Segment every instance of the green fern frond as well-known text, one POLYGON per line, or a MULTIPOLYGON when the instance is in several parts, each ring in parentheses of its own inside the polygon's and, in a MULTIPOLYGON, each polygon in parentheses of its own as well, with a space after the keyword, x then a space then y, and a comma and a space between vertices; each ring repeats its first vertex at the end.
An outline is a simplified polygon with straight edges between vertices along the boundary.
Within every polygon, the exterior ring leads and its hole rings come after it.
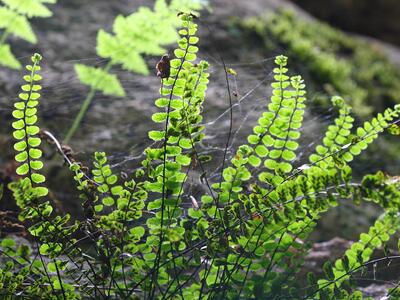
POLYGON ((347 250, 342 258, 337 260, 334 265, 327 263, 324 265, 324 269, 327 279, 318 280, 319 293, 323 294, 330 293, 332 294, 336 292, 335 289, 340 289, 341 285, 350 278, 352 274, 361 268, 371 257, 375 249, 382 247, 389 240, 391 235, 395 234, 400 228, 400 220, 398 211, 393 210, 387 212, 378 219, 373 226, 372 225, 367 233, 362 233, 360 236, 359 242, 352 244, 351 248, 347 250))
MULTIPOLYGON (((103 30, 99 30, 97 38, 97 53, 100 57, 112 59, 113 64, 121 64, 123 69, 145 75, 148 75, 148 68, 145 61, 139 53, 128 48, 122 47, 120 42, 114 37, 110 34, 103 30)), ((99 87, 95 88, 99 90, 103 89, 99 87)))
MULTIPOLYGON (((115 204, 114 196, 118 196, 122 190, 122 186, 116 184, 119 178, 114 174, 113 174, 109 164, 107 164, 107 155, 103 152, 95 152, 95 156, 94 167, 96 167, 92 170, 93 176, 94 181, 98 184, 97 188, 98 192, 105 195, 102 200, 102 204, 109 207, 115 204)), ((99 211, 102 207, 100 206, 96 208, 96 211, 99 211)))
POLYGON ((230 167, 223 171, 223 177, 225 181, 221 185, 217 184, 213 184, 213 188, 219 192, 219 199, 223 204, 227 201, 233 201, 237 198, 237 194, 243 190, 242 183, 251 179, 251 174, 246 165, 258 168, 264 160, 264 166, 272 171, 262 172, 259 175, 260 181, 273 185, 277 185, 283 181, 283 175, 290 172, 292 168, 291 162, 296 158, 295 150, 299 147, 296 141, 300 136, 299 130, 303 119, 305 95, 305 86, 300 76, 296 76, 290 77, 286 75, 287 71, 287 58, 284 56, 279 56, 274 60, 277 66, 274 70, 276 82, 272 83, 273 93, 268 109, 258 120, 259 125, 253 128, 253 134, 248 136, 248 145, 241 146, 232 160, 233 167, 230 167))
POLYGON ((354 118, 350 115, 351 111, 351 107, 347 105, 341 97, 336 96, 332 98, 332 103, 335 107, 339 108, 339 116, 334 120, 335 125, 330 125, 327 130, 324 138, 323 139, 323 145, 318 145, 316 148, 316 153, 310 155, 309 159, 311 163, 316 163, 323 168, 334 165, 334 159, 328 154, 333 154, 340 150, 343 146, 349 142, 349 138, 351 134, 351 130, 353 126, 354 118))
MULTIPOLYGON (((13 145, 16 152, 15 159, 19 164, 16 172, 22 178, 8 185, 13 194, 17 204, 21 209, 19 216, 19 220, 24 221, 29 221, 30 225, 27 230, 38 244, 38 251, 40 256, 47 256, 52 259, 57 263, 55 259, 64 251, 67 243, 75 243, 74 239, 70 237, 79 227, 78 221, 70 225, 70 215, 66 213, 63 217, 59 216, 53 216, 53 207, 49 201, 43 201, 40 199, 48 194, 48 189, 43 186, 45 182, 45 178, 40 172, 43 166, 41 159, 42 152, 39 148, 41 140, 38 134, 40 130, 37 124, 37 108, 39 104, 41 86, 39 82, 42 78, 38 73, 40 70, 40 62, 42 58, 39 54, 34 54, 31 59, 34 64, 26 66, 29 73, 22 78, 27 82, 21 86, 22 91, 19 95, 20 100, 14 104, 15 109, 12 114, 16 120, 12 123, 14 130, 13 135, 17 142, 13 145), (56 233, 58 240, 53 239, 56 233), (65 238, 66 242, 60 242, 65 238)), ((35 266, 35 270, 37 269, 41 270, 44 266, 35 266)))
POLYGON ((22 67, 21 66, 20 62, 19 62, 11 51, 10 45, 6 44, 2 44, 4 45, 0 45, 0 57, 2 58, 0 62, 1 65, 8 67, 12 69, 19 69, 22 67))
POLYGON ((107 71, 102 69, 88 66, 81 64, 75 64, 75 70, 78 75, 79 80, 83 83, 92 87, 95 89, 101 89, 105 95, 112 95, 121 97, 125 96, 125 92, 120 83, 116 75, 108 73, 107 71))
POLYGON ((167 127, 167 131, 151 131, 149 135, 154 141, 164 140, 167 136, 167 143, 173 153, 176 146, 180 148, 179 153, 192 149, 192 144, 200 141, 202 137, 201 132, 204 127, 199 125, 202 120, 201 113, 208 82, 208 62, 202 61, 195 65, 193 62, 197 58, 196 54, 198 49, 195 45, 199 39, 195 35, 197 29, 197 25, 189 21, 183 21, 184 28, 179 31, 182 36, 179 42, 179 48, 174 51, 176 58, 170 61, 171 69, 169 78, 163 80, 162 88, 160 91, 162 98, 156 99, 155 105, 167 111, 153 114, 152 118, 154 122, 159 123, 168 121, 167 127))
MULTIPOLYGON (((271 97, 271 102, 268 106, 268 111, 264 113, 262 117, 258 121, 259 125, 253 128, 254 135, 249 135, 248 140, 249 144, 254 145, 264 144, 268 147, 273 146, 274 140, 269 135, 269 129, 273 126, 274 122, 278 117, 278 114, 281 108, 283 107, 284 95, 285 90, 290 86, 289 78, 286 74, 288 70, 286 66, 287 66, 287 57, 283 56, 277 56, 274 63, 278 66, 273 70, 276 82, 272 83, 273 93, 271 97)), ((263 157, 266 155, 262 155, 263 157)))
POLYGON ((270 129, 271 134, 276 137, 273 145, 269 153, 269 158, 265 162, 265 166, 269 169, 273 170, 278 174, 284 174, 293 171, 290 162, 296 158, 295 150, 299 147, 296 141, 300 136, 299 130, 303 121, 305 94, 303 81, 300 76, 291 77, 291 87, 295 90, 283 92, 285 100, 281 103, 285 106, 276 112, 278 115, 270 129))
POLYGON ((321 145, 317 146, 316 151, 319 154, 312 154, 310 157, 310 161, 324 167, 351 162, 354 158, 354 156, 360 155, 378 136, 381 133, 390 126, 390 122, 398 122, 398 118, 400 114, 400 105, 396 105, 393 109, 389 108, 382 114, 380 113, 375 117, 369 121, 366 121, 362 126, 357 128, 354 135, 351 135, 350 131, 354 119, 350 116, 343 114, 349 109, 346 105, 339 118, 335 120, 336 125, 330 126, 324 139, 324 146, 321 145))
MULTIPOLYGON (((164 122, 166 130, 162 131, 149 131, 149 137, 157 141, 164 141, 160 148, 146 149, 147 158, 142 163, 148 171, 148 176, 156 182, 148 182, 148 187, 151 191, 171 195, 168 203, 167 214, 173 213, 175 217, 181 213, 181 209, 177 207, 183 184, 187 177, 181 168, 191 165, 193 157, 192 151, 195 144, 202 140, 203 136, 201 132, 204 127, 200 125, 202 118, 201 113, 208 82, 208 63, 204 61, 194 64, 198 49, 195 45, 199 41, 196 36, 197 26, 189 15, 183 15, 182 28, 178 33, 182 36, 179 42, 179 48, 174 51, 176 58, 170 61, 171 66, 170 77, 164 80, 160 92, 163 97, 156 100, 156 105, 161 108, 166 109, 166 112, 159 112, 152 115, 153 122, 159 123, 164 122), (164 174, 166 185, 166 191, 162 192, 164 174)), ((149 210, 158 210, 161 206, 163 199, 157 199, 149 204, 149 210)))
POLYGON ((0 52, 1 56, 0 65, 2 65, 14 69, 20 69, 21 65, 12 53, 10 47, 6 42, 9 35, 13 35, 34 44, 37 42, 37 38, 29 22, 29 19, 35 17, 50 17, 53 13, 42 3, 56 3, 56 0, 0 0, 5 5, 0 7, 0 27, 3 31, 0 37, 0 52))
POLYGON ((0 7, 0 28, 5 30, 3 34, 3 38, 11 34, 15 35, 17 37, 24 39, 29 42, 36 43, 37 39, 35 34, 26 16, 18 14, 17 12, 10 9, 6 7, 0 7))
MULTIPOLYGON (((43 78, 39 74, 41 57, 38 53, 31 57, 33 64, 26 67, 30 74, 24 76, 26 84, 22 86, 22 93, 19 94, 20 101, 14 104, 15 108, 13 112, 13 117, 17 120, 12 123, 14 130, 13 137, 19 141, 13 146, 17 153, 14 159, 21 165, 16 169, 17 174, 28 180, 33 185, 39 185, 45 182, 45 177, 38 172, 43 168, 43 164, 40 160, 43 152, 38 148, 41 142, 41 140, 38 134, 40 130, 37 124, 37 108, 40 96, 39 92, 42 88, 38 82, 43 78)), ((35 187, 38 197, 47 195, 47 189, 43 187, 35 187)))
POLYGON ((256 167, 264 160, 264 166, 271 171, 261 172, 259 176, 261 181, 274 185, 278 185, 283 179, 282 175, 291 172, 293 168, 291 163, 296 157, 295 150, 299 147, 296 141, 300 136, 300 128, 302 123, 305 105, 305 86, 300 76, 294 76, 290 78, 286 75, 287 71, 287 58, 283 56, 278 56, 275 61, 278 67, 274 69, 274 77, 277 82, 272 83, 273 93, 268 109, 258 121, 259 125, 253 129, 254 133, 247 138, 250 145, 254 145, 254 153, 249 158, 249 163, 256 167))
MULTIPOLYGON (((166 52, 164 46, 173 43, 178 38, 177 31, 180 22, 176 19, 177 8, 181 11, 201 9, 202 5, 199 2, 190 0, 180 1, 173 1, 168 5, 165 0, 156 0, 153 10, 146 7, 142 7, 136 12, 126 17, 121 15, 116 18, 113 25, 113 34, 108 33, 103 30, 99 30, 97 37, 97 54, 103 58, 109 59, 111 65, 121 64, 123 69, 133 72, 145 75, 150 73, 142 55, 160 55, 166 52)), ((110 85, 100 84, 93 84, 93 82, 83 81, 81 82, 110 96, 110 92, 106 89, 110 85)), ((118 86, 118 92, 121 85, 115 76, 115 82, 118 86)), ((121 92, 112 94, 116 96, 121 96, 121 92)))
POLYGON ((386 109, 383 114, 380 113, 375 117, 369 121, 364 122, 363 126, 357 128, 355 135, 356 135, 349 148, 344 151, 340 153, 340 157, 349 162, 353 160, 354 156, 358 155, 364 150, 368 147, 368 145, 378 138, 379 134, 389 127, 391 121, 398 122, 400 114, 400 106, 399 104, 394 107, 394 109, 390 108, 386 109))
POLYGON ((51 1, 41 0, 0 0, 11 9, 15 11, 19 14, 21 15, 25 15, 29 18, 38 17, 48 17, 52 16, 52 12, 44 5, 41 3, 54 3, 57 1, 55 0, 51 1))

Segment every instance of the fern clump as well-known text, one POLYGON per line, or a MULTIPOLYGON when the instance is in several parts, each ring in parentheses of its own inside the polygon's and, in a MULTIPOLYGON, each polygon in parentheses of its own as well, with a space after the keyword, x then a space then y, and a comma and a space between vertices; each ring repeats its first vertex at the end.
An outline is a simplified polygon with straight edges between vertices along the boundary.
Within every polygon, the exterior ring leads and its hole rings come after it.
POLYGON ((0 64, 6 67, 14 69, 20 69, 21 65, 12 52, 10 45, 5 42, 10 35, 13 35, 34 44, 38 41, 29 21, 29 19, 37 17, 43 18, 50 17, 52 13, 45 4, 52 4, 56 3, 56 0, 0 0, 3 3, 0 7, 0 28, 2 31, 0 38, 0 58, 1 56, 0 64))
MULTIPOLYGON (((68 214, 64 216, 53 216, 53 206, 42 198, 48 195, 48 189, 44 186, 45 178, 40 172, 43 166, 41 159, 42 152, 39 148, 41 141, 39 134, 40 129, 37 125, 37 108, 39 104, 41 86, 38 82, 43 78, 39 75, 41 55, 36 54, 31 57, 33 64, 26 67, 29 73, 24 78, 25 84, 21 86, 22 91, 19 95, 19 101, 14 104, 13 116, 15 120, 12 124, 14 131, 13 135, 17 142, 14 147, 17 153, 15 159, 20 165, 16 171, 21 179, 8 185, 12 191, 17 204, 20 208, 19 220, 30 223, 27 230, 35 241, 40 260, 35 259, 31 261, 24 259, 17 270, 16 281, 9 280, 9 276, 2 277, 2 288, 10 295, 17 293, 18 288, 23 287, 24 280, 29 280, 28 276, 32 270, 29 265, 34 265, 35 272, 45 272, 47 276, 38 278, 28 287, 30 297, 38 297, 42 295, 48 298, 55 288, 62 289, 64 294, 74 296, 72 286, 63 283, 58 271, 65 269, 67 262, 58 259, 65 249, 61 240, 66 239, 70 244, 75 242, 69 236, 77 230, 78 224, 68 224, 70 218, 68 214), (43 256, 47 256, 52 262, 44 264, 43 256), (57 276, 50 276, 47 272, 53 272, 57 271, 57 276)), ((2 245, 5 251, 10 257, 22 254, 22 258, 30 255, 31 249, 26 245, 19 246, 7 240, 3 240, 2 245), (19 250, 14 251, 14 247, 19 250)), ((5 271, 0 269, 1 274, 9 273, 15 265, 11 262, 7 264, 5 271)))
MULTIPOLYGON (((355 299, 363 296, 353 281, 357 272, 378 261, 371 258, 375 250, 386 246, 391 237, 399 230, 400 190, 399 179, 380 173, 365 175, 361 182, 353 180, 350 162, 363 151, 385 130, 398 125, 400 113, 400 105, 388 109, 354 130, 350 106, 340 97, 331 98, 339 113, 334 124, 328 127, 325 136, 304 165, 297 161, 302 123, 307 101, 304 81, 297 75, 290 75, 287 56, 276 56, 271 98, 246 142, 238 148, 232 158, 224 160, 218 178, 209 176, 206 164, 211 158, 200 153, 199 146, 205 135, 202 113, 210 76, 208 62, 198 60, 198 44, 196 16, 183 13, 180 18, 178 45, 170 62, 170 73, 161 78, 160 96, 154 101, 159 111, 151 115, 156 127, 147 134, 154 144, 145 150, 140 167, 127 176, 117 176, 110 165, 105 152, 95 152, 91 173, 79 163, 65 156, 78 191, 84 218, 79 221, 71 221, 69 215, 58 215, 46 197, 45 176, 38 174, 42 167, 36 114, 39 96, 39 55, 34 55, 20 99, 15 105, 14 118, 18 171, 22 179, 9 185, 21 210, 18 219, 29 222, 27 228, 33 243, 18 243, 11 237, 2 238, 0 251, 6 255, 0 261, 0 286, 6 295, 20 295, 29 298, 95 299, 99 298, 196 299, 355 299), (301 278, 304 261, 311 246, 310 236, 324 212, 350 199, 357 203, 371 200, 382 208, 383 214, 336 262, 326 261, 322 272, 308 273, 306 284, 301 278), (200 184, 204 188, 194 193, 189 179, 193 171, 200 175, 200 184)), ((380 260, 395 261, 398 256, 388 254, 380 260)), ((387 294, 396 295, 396 287, 387 294)))

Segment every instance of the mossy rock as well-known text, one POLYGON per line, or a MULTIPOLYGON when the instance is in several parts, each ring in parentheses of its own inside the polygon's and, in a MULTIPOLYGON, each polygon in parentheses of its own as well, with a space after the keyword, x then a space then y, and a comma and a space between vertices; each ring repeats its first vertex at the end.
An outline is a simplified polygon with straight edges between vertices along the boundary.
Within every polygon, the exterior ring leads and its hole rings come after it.
POLYGON ((381 111, 386 107, 399 103, 398 95, 400 94, 400 72, 387 58, 383 48, 378 44, 365 39, 349 35, 326 24, 318 21, 305 20, 292 11, 284 10, 279 10, 274 13, 248 19, 239 22, 239 26, 249 35, 258 39, 265 48, 271 51, 277 48, 283 48, 295 63, 308 74, 302 74, 313 82, 311 93, 322 95, 314 98, 315 104, 327 104, 330 96, 340 94, 352 105, 356 114, 362 118, 366 118, 377 112, 381 111))

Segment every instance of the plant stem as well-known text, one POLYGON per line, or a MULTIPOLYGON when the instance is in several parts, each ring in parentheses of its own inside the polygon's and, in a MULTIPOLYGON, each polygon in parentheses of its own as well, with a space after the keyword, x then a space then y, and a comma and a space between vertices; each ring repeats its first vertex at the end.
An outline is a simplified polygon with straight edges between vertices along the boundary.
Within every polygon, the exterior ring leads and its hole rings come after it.
POLYGON ((6 30, 4 30, 0 38, 0 46, 3 45, 6 40, 10 34, 9 29, 8 31, 8 27, 6 30))
POLYGON ((90 105, 94 97, 96 90, 92 86, 84 101, 81 107, 79 112, 75 118, 73 123, 66 135, 64 142, 67 143, 69 142, 78 129, 90 105))
MULTIPOLYGON (((96 90, 95 86, 91 86, 90 90, 82 104, 80 110, 76 116, 74 120, 72 125, 67 133, 65 138, 63 142, 68 143, 74 135, 78 129, 82 121, 85 116, 88 109, 95 95, 96 90)), ((105 66, 104 71, 108 71, 111 67, 113 62, 109 61, 107 65, 105 66)))

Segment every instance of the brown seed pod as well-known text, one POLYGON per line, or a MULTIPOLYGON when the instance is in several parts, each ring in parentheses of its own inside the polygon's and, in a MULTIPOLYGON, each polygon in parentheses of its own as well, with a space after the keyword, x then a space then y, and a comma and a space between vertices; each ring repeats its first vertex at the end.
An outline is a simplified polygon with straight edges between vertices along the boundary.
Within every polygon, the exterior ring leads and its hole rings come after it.
POLYGON ((157 63, 156 68, 157 72, 157 76, 161 78, 167 78, 167 80, 170 76, 170 60, 168 54, 164 54, 166 55, 163 55, 159 62, 157 63))

